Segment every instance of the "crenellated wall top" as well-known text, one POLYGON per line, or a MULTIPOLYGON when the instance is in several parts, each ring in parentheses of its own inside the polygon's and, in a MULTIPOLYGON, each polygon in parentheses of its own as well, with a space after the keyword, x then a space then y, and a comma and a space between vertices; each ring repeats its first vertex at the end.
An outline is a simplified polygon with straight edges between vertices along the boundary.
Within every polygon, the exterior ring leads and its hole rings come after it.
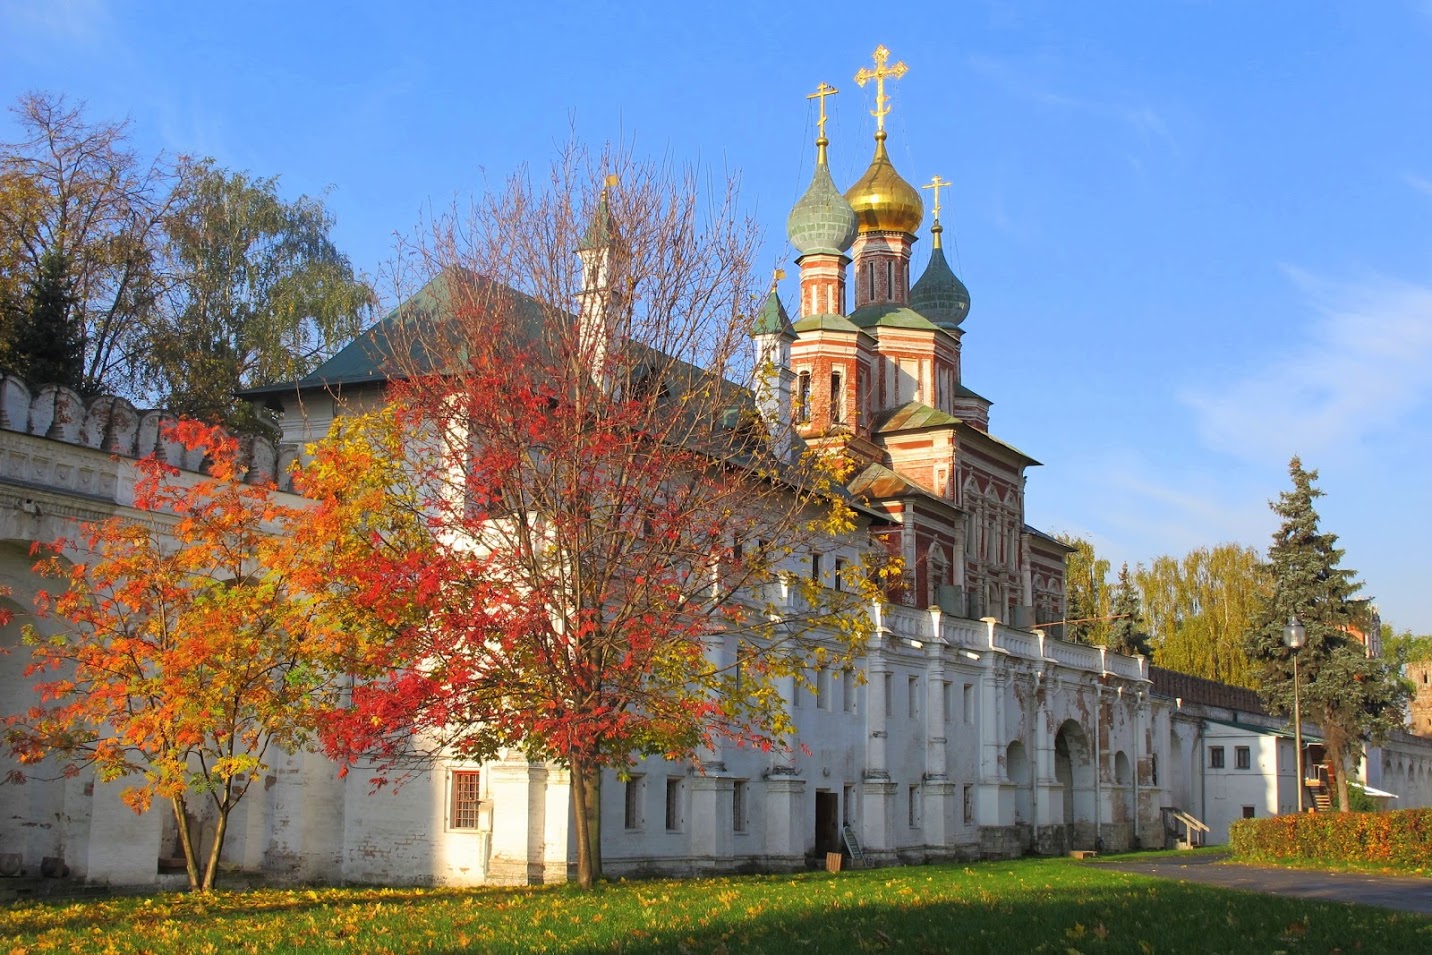
MULTIPOLYGON (((71 388, 55 384, 33 385, 14 373, 0 370, 0 430, 32 435, 125 458, 140 459, 154 455, 174 467, 202 474, 206 467, 201 452, 187 451, 179 443, 163 438, 165 426, 178 420, 176 414, 162 409, 140 409, 124 398, 104 394, 87 401, 71 388)), ((291 490, 291 465, 297 457, 298 448, 278 444, 260 436, 244 435, 239 438, 241 462, 246 466, 245 482, 253 484, 275 481, 282 490, 291 490)))

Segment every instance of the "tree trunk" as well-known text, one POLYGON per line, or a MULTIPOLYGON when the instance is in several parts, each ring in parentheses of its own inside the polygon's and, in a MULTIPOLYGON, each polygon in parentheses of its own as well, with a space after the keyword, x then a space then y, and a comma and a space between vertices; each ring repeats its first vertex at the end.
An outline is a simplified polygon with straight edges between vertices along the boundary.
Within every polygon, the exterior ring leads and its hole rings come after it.
POLYGON ((603 865, 601 841, 601 819, 602 801, 601 796, 602 772, 599 768, 589 772, 584 782, 586 793, 586 800, 588 852, 590 857, 594 882, 603 878, 603 865))
POLYGON ((593 862, 590 851, 589 830, 589 818, 587 806, 587 789, 584 782, 586 771, 584 762, 572 758, 569 763, 570 771, 570 787, 573 803, 577 850, 577 882, 582 889, 589 889, 594 885, 593 862))
POLYGON ((214 889, 224 840, 226 832, 228 817, 232 807, 226 803, 219 806, 215 833, 206 866, 202 890, 208 892, 214 889))
POLYGON ((185 800, 182 795, 171 798, 171 802, 175 816, 182 850, 191 891, 200 891, 202 886, 195 852, 188 823, 185 800))

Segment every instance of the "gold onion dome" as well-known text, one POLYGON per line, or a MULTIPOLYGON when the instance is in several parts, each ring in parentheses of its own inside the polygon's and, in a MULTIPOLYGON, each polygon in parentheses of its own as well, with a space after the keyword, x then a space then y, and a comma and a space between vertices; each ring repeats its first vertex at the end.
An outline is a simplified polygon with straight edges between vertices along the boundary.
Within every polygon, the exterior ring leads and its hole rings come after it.
POLYGON ((912 235, 917 232, 923 219, 923 203, 918 191, 898 174, 890 161, 885 145, 886 132, 880 129, 875 135, 877 141, 875 154, 867 171, 846 193, 846 199, 857 215, 860 232, 882 231, 899 232, 912 235))

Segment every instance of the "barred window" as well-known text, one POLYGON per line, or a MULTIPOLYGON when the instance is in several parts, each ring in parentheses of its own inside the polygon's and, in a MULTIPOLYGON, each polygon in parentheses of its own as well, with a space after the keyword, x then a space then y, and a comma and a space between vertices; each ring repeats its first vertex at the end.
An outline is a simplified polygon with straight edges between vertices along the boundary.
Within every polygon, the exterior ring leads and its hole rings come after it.
POLYGON ((453 771, 451 775, 451 826, 455 829, 474 829, 479 827, 480 777, 479 771, 453 771))

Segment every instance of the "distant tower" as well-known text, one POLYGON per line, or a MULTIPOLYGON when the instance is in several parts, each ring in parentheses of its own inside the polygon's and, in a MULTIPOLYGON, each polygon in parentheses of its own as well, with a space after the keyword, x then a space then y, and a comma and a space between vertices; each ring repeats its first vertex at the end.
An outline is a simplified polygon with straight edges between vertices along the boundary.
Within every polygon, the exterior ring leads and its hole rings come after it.
POLYGON ((589 371, 594 380, 606 387, 610 387, 613 370, 609 365, 619 344, 626 336, 624 309, 614 286, 618 280, 615 274, 620 246, 619 234, 609 208, 609 191, 617 182, 616 176, 607 176, 591 220, 576 250, 582 264, 582 289, 580 295, 579 334, 580 352, 590 363, 589 371))
POLYGON ((836 188, 829 171, 827 159, 828 140, 825 135, 825 98, 839 91, 823 82, 808 98, 818 98, 820 109, 815 170, 809 187, 793 208, 787 222, 788 237, 799 254, 796 262, 800 268, 801 296, 799 315, 845 314, 845 269, 851 261, 846 255, 856 237, 858 224, 855 212, 836 188))
POLYGON ((1414 694, 1409 706, 1410 720, 1410 730, 1413 734, 1424 737, 1432 737, 1432 659, 1407 664, 1405 670, 1405 678, 1414 684, 1414 694))
POLYGON ((796 378, 791 368, 791 345, 796 339, 789 317, 779 298, 776 284, 785 274, 778 269, 768 296, 754 323, 751 334, 755 344, 755 358, 758 376, 757 395, 759 411, 772 439, 772 447, 777 458, 784 460, 790 457, 794 436, 791 412, 792 388, 796 378))

